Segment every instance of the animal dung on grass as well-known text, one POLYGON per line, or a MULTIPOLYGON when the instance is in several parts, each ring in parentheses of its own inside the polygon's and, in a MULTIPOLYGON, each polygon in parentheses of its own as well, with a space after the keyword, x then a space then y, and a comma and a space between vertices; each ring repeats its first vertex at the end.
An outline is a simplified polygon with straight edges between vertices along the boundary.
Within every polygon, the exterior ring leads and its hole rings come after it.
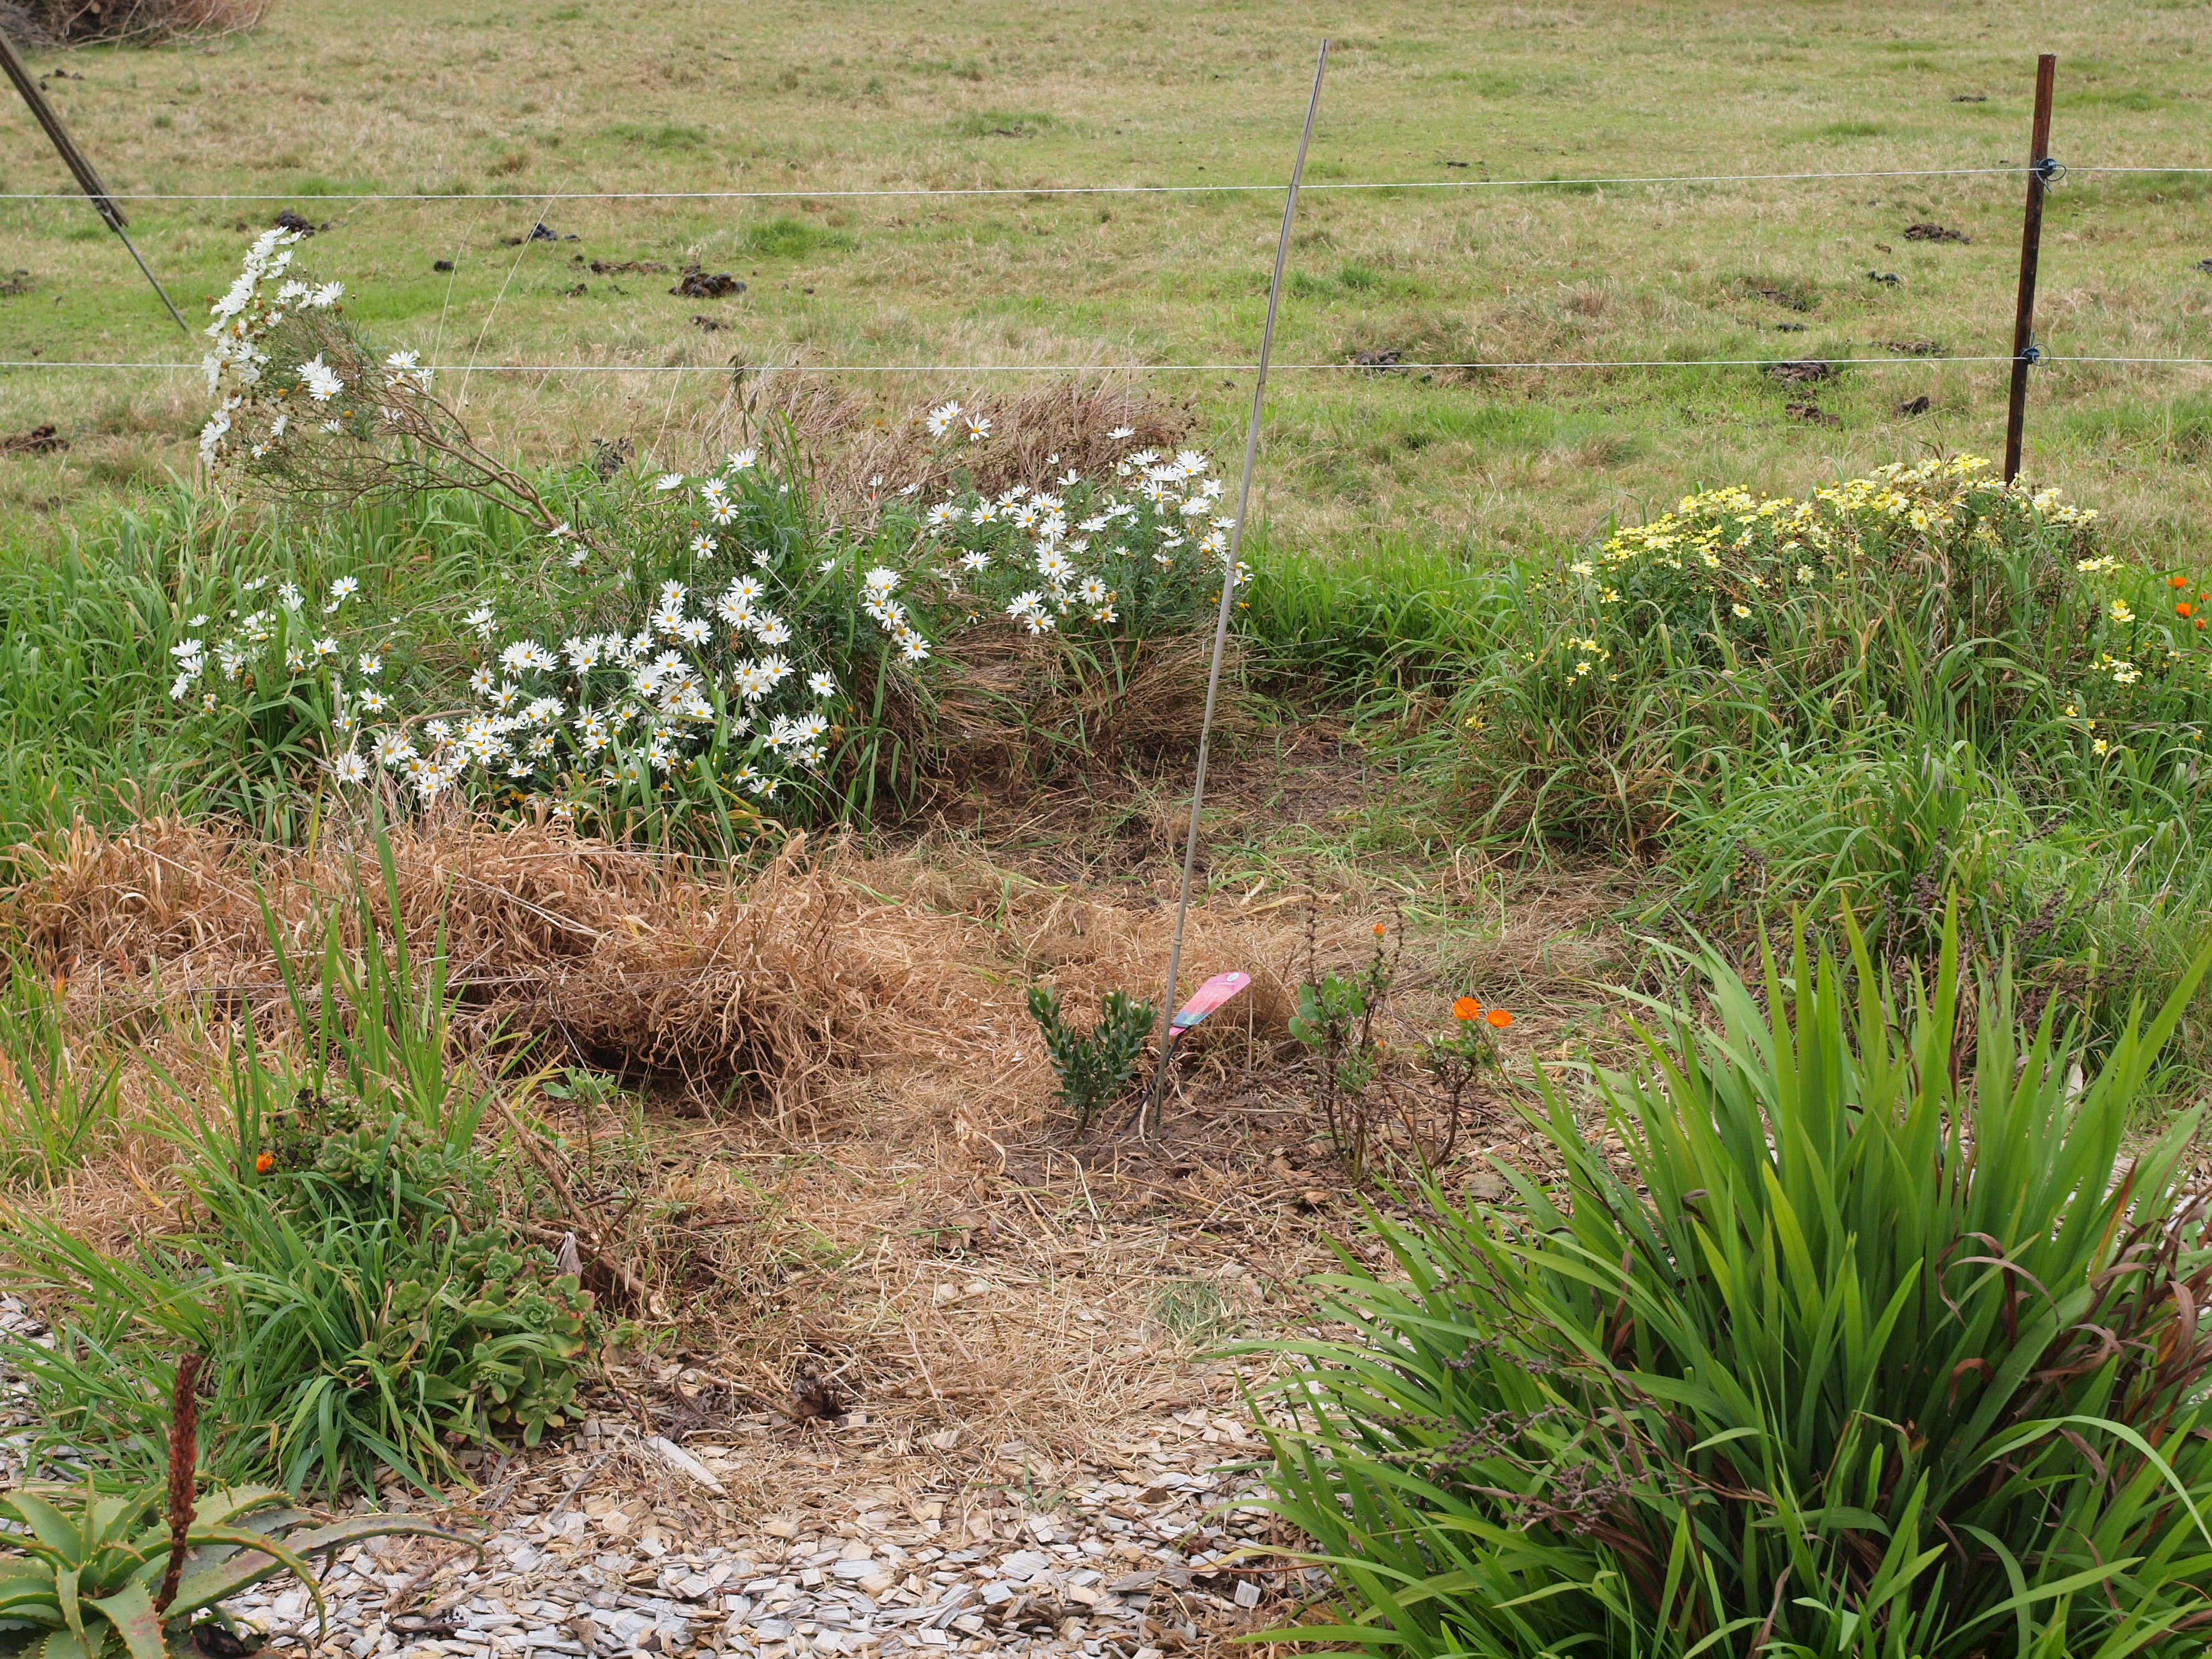
POLYGON ((1900 355, 1918 357, 1930 357, 1942 355, 1943 348, 1939 341, 1925 338, 1902 340, 1891 340, 1884 343, 1886 350, 1900 355))
POLYGON ((1918 241, 1967 243, 1970 240, 1963 232, 1930 222, 1911 223, 1903 233, 1905 240, 1918 241))
POLYGON ((1895 272, 1881 272, 1870 268, 1866 273, 1868 279, 1881 285, 1893 288, 1901 286, 1903 279, 1895 272))
POLYGON ((1785 413, 1791 417, 1808 423, 1829 426, 1840 426, 1840 418, 1821 409, 1816 404, 1806 401, 1791 403, 1785 405, 1785 413))
POLYGON ((1814 383, 1831 378, 1835 371, 1830 363, 1820 360, 1794 360, 1769 364, 1764 372, 1781 384, 1793 386, 1814 383))
POLYGON ((1899 416, 1912 416, 1927 413, 1932 406, 1932 400, 1928 394, 1920 394, 1900 403, 1896 409, 1899 416))
POLYGON ((669 292, 673 295, 699 299, 717 299, 745 292, 746 283, 726 272, 708 273, 696 263, 684 267, 678 283, 669 292))
POLYGON ((54 423, 46 422, 24 432, 0 437, 0 454, 40 454, 58 453, 69 448, 69 440, 61 434, 54 423))

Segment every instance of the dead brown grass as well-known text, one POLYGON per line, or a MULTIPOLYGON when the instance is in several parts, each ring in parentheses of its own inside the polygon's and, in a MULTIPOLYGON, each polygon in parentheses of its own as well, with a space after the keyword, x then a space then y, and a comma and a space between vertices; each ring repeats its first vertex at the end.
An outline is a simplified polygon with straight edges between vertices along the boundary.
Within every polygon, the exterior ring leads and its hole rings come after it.
MULTIPOLYGON (((1148 982, 1164 957, 1170 915, 1033 892, 982 915, 967 904, 937 907, 877 888, 849 847, 793 839, 756 869, 720 868, 616 848, 550 829, 410 826, 392 832, 390 891, 373 850, 326 842, 310 852, 270 848, 166 819, 108 838, 80 828, 25 853, 27 876, 0 902, 0 922, 28 955, 96 1005, 118 1011, 176 998, 283 1028, 286 1006, 277 947, 313 964, 330 929, 352 953, 365 948, 365 921, 422 957, 441 945, 463 1029, 474 1038, 544 1039, 546 1054, 680 1087, 702 1103, 737 1093, 782 1112, 812 1107, 836 1079, 920 1056, 959 1064, 1022 1049, 1021 987, 979 969, 1048 969, 1083 997, 1148 982)), ((1279 919, 1216 918, 1195 915, 1186 957, 1192 976, 1283 956, 1279 919)), ((1262 980, 1267 1036, 1280 1036, 1279 980, 1262 980)))
POLYGON ((1041 488, 1071 469, 1086 478, 1102 477, 1133 447, 1170 451, 1190 440, 1199 423, 1194 404, 1162 397, 1123 374, 1074 376, 1066 383, 953 392, 963 409, 989 418, 992 435, 975 444, 931 440, 922 422, 927 408, 944 400, 942 392, 920 407, 901 401, 898 388, 865 387, 803 370, 739 368, 730 389, 694 426, 695 465, 709 465, 736 444, 790 445, 805 459, 812 483, 836 522, 870 525, 888 488, 943 486, 963 473, 988 494, 1018 484, 1041 488), (1106 434, 1120 428, 1133 434, 1118 440, 1106 434))
POLYGON ((267 0, 15 0, 15 3, 0 5, 0 27, 31 44, 47 46, 93 42, 149 44, 185 37, 213 38, 256 28, 267 11, 267 0))
MULTIPOLYGON (((624 851, 550 830, 424 824, 393 834, 394 906, 373 852, 330 841, 310 852, 269 848, 167 821, 108 838, 81 831, 37 848, 26 879, 0 898, 0 937, 66 981, 82 1049, 126 1044, 129 1129, 64 1185, 26 1201, 111 1249, 185 1225, 155 1122, 177 1099, 149 1081, 157 1063, 190 1099, 220 1103, 230 1039, 249 1012, 270 1044, 290 1042, 267 918, 291 951, 310 951, 333 915, 347 949, 360 947, 360 907, 426 951, 442 937, 460 1010, 459 1060, 494 1029, 543 1039, 542 1058, 622 1070, 643 1091, 617 1105, 550 1099, 511 1073, 489 1133, 527 1133, 593 1231, 594 1288, 655 1334, 648 1352, 616 1357, 608 1410, 680 1430, 691 1407, 672 1376, 725 1391, 767 1426, 748 1430, 726 1519, 760 1516, 857 1478, 992 1500, 1056 1462, 1119 1467, 1160 1433, 1159 1413, 1206 1401, 1232 1411, 1238 1378, 1203 1362, 1206 1341, 1311 1316, 1302 1278, 1322 1265, 1328 1236, 1357 1237, 1350 1198, 1279 1056, 1305 952, 1341 967, 1370 949, 1380 892, 1218 898, 1194 910, 1184 957, 1187 982, 1232 966, 1255 973, 1253 990, 1201 1030, 1170 1095, 1165 1135, 1070 1138, 1048 1103, 1053 1080, 1022 1000, 1030 982, 1054 983, 1085 1018, 1109 988, 1156 998, 1175 909, 1159 891, 1025 878, 983 847, 938 837, 888 853, 795 840, 760 867, 738 870, 624 851), (775 1424, 802 1365, 830 1373, 867 1418, 833 1434, 775 1424), (1168 1293, 1218 1306, 1219 1327, 1194 1334, 1167 1320, 1168 1293), (760 1109, 724 1110, 732 1090, 760 1109)), ((1588 883, 1501 911, 1494 936, 1451 950, 1408 948, 1401 980, 1411 1029, 1472 969, 1534 996, 1561 993, 1590 962, 1581 939, 1605 902, 1588 883)), ((1472 1180, 1486 1154, 1526 1162, 1524 1135, 1503 1094, 1481 1099, 1462 1149, 1472 1180)), ((1575 1029, 1531 1002, 1511 1043, 1545 1051, 1575 1029)))

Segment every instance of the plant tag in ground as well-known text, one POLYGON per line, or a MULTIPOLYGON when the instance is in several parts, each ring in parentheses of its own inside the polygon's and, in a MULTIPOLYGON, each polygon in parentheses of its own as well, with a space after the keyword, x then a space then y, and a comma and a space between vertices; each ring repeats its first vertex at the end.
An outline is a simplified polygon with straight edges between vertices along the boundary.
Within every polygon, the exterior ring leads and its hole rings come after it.
POLYGON ((1251 975, 1239 970, 1218 975, 1209 978, 1173 1018, 1172 1025, 1178 1030, 1188 1030, 1199 1024, 1211 1013, 1223 1006, 1251 983, 1251 975))

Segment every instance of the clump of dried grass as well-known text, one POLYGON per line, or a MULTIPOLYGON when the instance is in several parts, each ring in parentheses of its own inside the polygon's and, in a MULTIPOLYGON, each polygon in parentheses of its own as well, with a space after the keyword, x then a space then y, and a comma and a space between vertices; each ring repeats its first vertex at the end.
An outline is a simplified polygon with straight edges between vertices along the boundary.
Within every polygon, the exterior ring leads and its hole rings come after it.
POLYGON ((1040 488, 1070 470, 1093 480, 1107 475, 1121 457, 1139 447, 1170 452, 1188 441, 1198 422, 1193 404, 1161 398, 1126 377, 1103 374, 1007 390, 989 388, 953 394, 963 409, 989 418, 992 435, 981 443, 948 444, 930 439, 921 422, 928 405, 902 407, 872 388, 858 389, 817 373, 746 368, 694 437, 702 464, 736 444, 771 445, 788 441, 808 461, 811 484, 834 522, 863 527, 873 525, 879 504, 911 483, 929 489, 965 472, 987 494, 1018 483, 1040 488), (1129 437, 1108 435, 1126 428, 1129 437))
MULTIPOLYGON (((23 851, 25 878, 0 899, 0 924, 22 952, 105 1010, 185 1000, 218 1014, 249 1012, 275 1036, 289 1023, 281 966, 270 934, 311 969, 329 927, 352 952, 365 948, 365 915, 380 933, 402 935, 418 958, 441 946, 465 1041, 537 1039, 549 1063, 575 1060, 637 1079, 680 1083, 701 1101, 740 1097, 785 1112, 816 1107, 840 1078, 901 1064, 996 1076, 995 1105, 974 1121, 1005 1127, 1008 1105, 1032 1113, 1050 1091, 1021 999, 1025 978, 1045 975, 1085 1001, 1116 988, 1154 997, 1173 913, 1038 894, 1000 905, 987 917, 925 880, 902 892, 902 860, 861 864, 840 843, 815 848, 799 837, 757 870, 714 868, 583 840, 555 830, 416 823, 391 831, 389 891, 373 848, 276 848, 164 818, 111 837, 80 827, 23 851)), ((1285 978, 1300 929, 1280 908, 1261 915, 1194 911, 1184 957, 1191 978, 1243 966, 1258 979, 1239 1029, 1279 1042, 1290 1005, 1285 978)))
POLYGON ((182 37, 209 38, 244 32, 258 26, 267 10, 267 0, 15 0, 15 3, 0 4, 0 27, 12 38, 41 47, 89 43, 152 44, 182 37))
MULTIPOLYGON (((957 667, 933 709, 934 742, 954 782, 979 775, 1047 777, 1072 762, 1086 769, 1179 758, 1194 751, 1202 720, 1212 647, 1210 635, 1194 633, 1133 642, 1117 678, 1109 663, 1077 656, 1050 639, 1036 641, 1011 625, 978 629, 948 643, 940 654, 957 667)), ((1214 713, 1217 733, 1237 734, 1257 729, 1257 716, 1243 690, 1242 645, 1231 639, 1224 652, 1223 693, 1214 713)))
POLYGON ((697 880, 659 860, 526 826, 498 832, 454 825, 402 827, 390 836, 392 880, 387 893, 374 852, 328 846, 303 853, 232 841, 213 831, 162 819, 110 839, 78 828, 23 857, 31 874, 7 896, 4 915, 28 952, 78 984, 144 996, 144 975, 158 972, 163 992, 283 1023, 285 1002, 272 928, 288 951, 313 958, 329 924, 353 951, 364 948, 363 908, 380 931, 401 934, 418 957, 442 943, 464 1028, 474 1036, 550 1038, 552 1049, 635 1077, 676 1077, 702 1090, 749 1093, 784 1110, 807 1103, 830 1075, 864 1062, 897 1018, 904 967, 863 898, 796 841, 759 871, 697 880))

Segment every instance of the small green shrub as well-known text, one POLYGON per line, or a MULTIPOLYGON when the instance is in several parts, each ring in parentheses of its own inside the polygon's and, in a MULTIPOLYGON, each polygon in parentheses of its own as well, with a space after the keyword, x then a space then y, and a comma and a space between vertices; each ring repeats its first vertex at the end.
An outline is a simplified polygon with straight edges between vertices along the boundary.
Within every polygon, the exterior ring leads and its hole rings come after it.
POLYGON ((1376 1079, 1383 1057, 1372 1028, 1394 976, 1395 963, 1387 957, 1379 924, 1371 958, 1348 975, 1323 971, 1310 963, 1310 977, 1298 984, 1297 1011, 1288 1021, 1289 1034, 1307 1049, 1313 1070, 1322 1128, 1334 1151, 1346 1161, 1356 1180, 1366 1171, 1376 1127, 1366 1094, 1376 1079))
POLYGON ((1996 483, 1968 456, 1884 469, 1790 500, 1717 489, 1543 568, 1517 566, 1489 651, 1454 698, 1449 721, 1419 719, 1409 698, 1393 741, 1402 763, 1449 772, 1476 836, 1528 848, 1662 860, 1682 878, 1680 893, 1654 908, 1705 915, 1698 925, 1745 939, 1798 903, 1828 915, 1846 897, 1890 949, 1927 949, 1947 888, 1966 899, 1971 933, 1992 958, 2010 931, 2024 978, 2092 1016, 2101 1042, 2133 994, 2160 997, 2194 941, 2191 915, 2212 794, 2203 744, 2212 727, 2212 642, 2203 575, 2130 568, 2101 550, 2094 515, 2047 491, 1996 483))
POLYGON ((1063 1016, 1058 991, 1041 986, 1030 988, 1027 1005, 1041 1031, 1060 1086, 1055 1097, 1068 1107, 1079 1133, 1088 1132, 1102 1110, 1116 1098, 1134 1070, 1157 1017, 1151 1005, 1116 990, 1104 994, 1100 1018, 1089 1031, 1081 1030, 1063 1016))
POLYGON ((1340 1616, 1294 1634, 1384 1656, 1739 1653, 1933 1659, 2007 1655, 2197 1655, 2212 1609, 2212 1334, 2197 1316, 2212 1287, 2205 1203, 2184 1191, 2194 1112, 2138 1154, 2124 1153, 2130 1112, 2211 957, 2201 957, 2147 1027, 2132 1019, 2093 1078, 2051 1011, 2023 1030, 2008 973, 1962 974, 1955 926, 1946 926, 1932 975, 1900 999, 1855 934, 1846 964, 1799 942, 1787 965, 1767 954, 1755 989, 1715 957, 1697 963, 1710 1027, 1686 1009, 1665 1009, 1632 1071, 1593 1074, 1618 1166, 1541 1074, 1547 1110, 1530 1118, 1564 1176, 1556 1188, 1516 1174, 1512 1206, 1465 1212, 1429 1188, 1412 1219, 1373 1222, 1396 1272, 1382 1276, 1346 1251, 1329 1311, 1351 1334, 1275 1345, 1297 1367, 1276 1396, 1274 1509, 1311 1539, 1336 1576, 1340 1616))

